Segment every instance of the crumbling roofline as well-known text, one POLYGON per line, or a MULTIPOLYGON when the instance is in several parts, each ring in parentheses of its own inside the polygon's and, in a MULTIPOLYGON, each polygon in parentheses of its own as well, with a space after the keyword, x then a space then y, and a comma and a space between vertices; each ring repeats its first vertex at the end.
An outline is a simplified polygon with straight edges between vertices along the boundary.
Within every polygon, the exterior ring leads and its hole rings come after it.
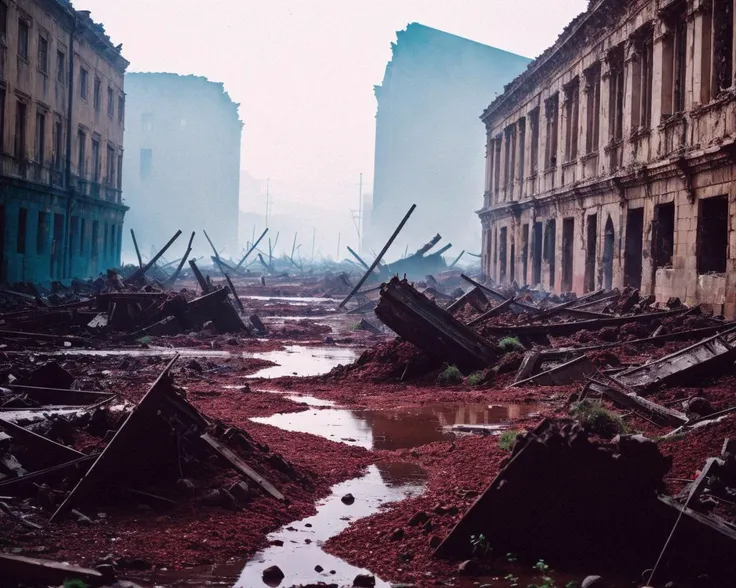
POLYGON ((571 29, 567 34, 563 33, 557 41, 541 55, 530 63, 527 69, 513 80, 506 88, 504 92, 491 102, 479 118, 485 123, 512 98, 529 78, 541 70, 583 29, 590 19, 603 5, 613 0, 598 0, 594 6, 571 21, 571 29))

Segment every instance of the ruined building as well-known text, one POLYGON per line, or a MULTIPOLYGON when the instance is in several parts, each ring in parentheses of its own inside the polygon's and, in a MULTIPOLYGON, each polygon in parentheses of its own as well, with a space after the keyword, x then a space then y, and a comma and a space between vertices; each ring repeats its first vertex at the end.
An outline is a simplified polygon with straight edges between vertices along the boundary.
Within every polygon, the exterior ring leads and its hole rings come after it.
POLYGON ((377 103, 373 207, 370 222, 365 222, 365 244, 378 251, 412 204, 419 206, 396 244, 414 250, 438 231, 456 246, 448 255, 467 247, 476 253, 480 234, 475 213, 478 207, 478 194, 482 192, 482 176, 483 133, 476 116, 487 104, 488 97, 503 90, 503 86, 527 66, 529 59, 416 23, 397 33, 397 42, 392 45, 392 58, 386 68, 382 85, 374 87, 377 103))
POLYGON ((556 43, 530 65, 482 114, 487 133, 486 186, 483 209, 479 212, 483 229, 483 264, 486 272, 499 281, 538 284, 549 290, 585 292, 600 288, 631 286, 664 302, 675 296, 690 304, 701 303, 732 318, 736 313, 736 233, 731 225, 736 189, 731 187, 736 163, 736 89, 734 85, 734 13, 732 0, 597 0, 567 27, 556 43))
MULTIPOLYGON (((229 253, 238 254, 237 240, 239 209, 240 152, 242 127, 237 104, 232 101, 221 83, 210 82, 204 77, 179 75, 170 73, 128 73, 126 77, 127 106, 126 151, 124 171, 126 201, 131 208, 127 225, 135 231, 137 241, 144 256, 162 247, 178 229, 187 236, 193 231, 199 233, 193 244, 196 256, 213 254, 201 230, 206 230, 218 249, 227 248, 229 253)), ((125 234, 124 253, 128 260, 136 259, 130 234, 125 234)), ((186 243, 179 243, 175 247, 185 248, 186 243)))
POLYGON ((128 63, 121 55, 119 46, 113 46, 101 25, 92 21, 88 12, 76 11, 68 0, 0 0, 0 282, 33 281, 92 276, 118 263, 123 222, 126 209, 122 202, 120 168, 122 160, 125 101, 123 78, 128 63))

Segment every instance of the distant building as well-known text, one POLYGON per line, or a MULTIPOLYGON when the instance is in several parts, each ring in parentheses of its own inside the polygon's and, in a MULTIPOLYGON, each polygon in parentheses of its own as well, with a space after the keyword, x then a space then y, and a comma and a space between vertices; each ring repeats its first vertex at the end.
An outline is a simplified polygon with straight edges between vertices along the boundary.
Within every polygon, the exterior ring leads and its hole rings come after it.
POLYGON ((125 207, 121 201, 120 167, 122 160, 125 101, 123 76, 128 63, 106 35, 103 26, 92 21, 88 12, 75 10, 68 0, 1 0, 0 5, 0 282, 33 281, 90 276, 118 264, 125 207))
MULTIPOLYGON (((124 182, 126 186, 126 202, 131 208, 127 225, 134 230, 143 256, 163 246, 179 228, 183 231, 182 242, 193 231, 198 232, 193 246, 197 255, 212 255, 203 233, 204 228, 219 250, 226 247, 234 256, 239 252, 238 237, 241 123, 237 104, 232 101, 221 83, 210 82, 206 78, 165 73, 128 73, 126 77, 128 123, 126 131, 126 155, 124 165, 124 182)), ((125 252, 128 259, 135 256, 129 233, 125 238, 125 252)), ((185 243, 179 243, 175 246, 183 250, 185 243)))
POLYGON ((370 225, 366 223, 364 245, 378 249, 414 202, 419 206, 396 243, 402 251, 407 244, 413 251, 439 232, 456 246, 450 253, 466 248, 477 250, 480 234, 475 211, 483 205, 483 164, 484 132, 477 119, 491 97, 523 70, 530 61, 526 58, 412 22, 397 34, 397 42, 392 45, 392 59, 387 65, 382 85, 374 87, 377 103, 373 207, 370 217, 370 225))

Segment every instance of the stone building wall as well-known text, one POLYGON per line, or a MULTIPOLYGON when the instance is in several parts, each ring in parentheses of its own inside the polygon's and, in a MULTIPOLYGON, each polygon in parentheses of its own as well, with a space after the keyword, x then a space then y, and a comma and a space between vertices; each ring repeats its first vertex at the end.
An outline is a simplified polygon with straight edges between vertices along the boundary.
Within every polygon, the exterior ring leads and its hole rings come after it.
POLYGON ((555 291, 575 290, 578 294, 598 288, 633 286, 663 302, 675 295, 690 304, 701 303, 730 316, 736 315, 736 299, 730 282, 736 278, 736 234, 732 220, 736 210, 736 193, 731 184, 735 164, 736 92, 734 85, 734 0, 598 0, 568 26, 556 43, 541 56, 488 107, 482 117, 487 129, 486 188, 482 211, 484 270, 496 280, 536 284, 555 291))

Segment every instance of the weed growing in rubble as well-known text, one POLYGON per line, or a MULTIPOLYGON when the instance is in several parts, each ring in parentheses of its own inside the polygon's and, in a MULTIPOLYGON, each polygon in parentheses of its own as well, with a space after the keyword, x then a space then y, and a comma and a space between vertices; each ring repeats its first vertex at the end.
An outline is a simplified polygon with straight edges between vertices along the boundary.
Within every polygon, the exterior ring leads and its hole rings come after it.
POLYGON ((467 384, 471 386, 475 386, 479 385, 483 383, 484 377, 484 371, 476 371, 469 375, 467 379, 467 384))
POLYGON ((66 580, 63 585, 63 588, 88 588, 88 585, 84 581, 77 579, 70 580, 66 580))
POLYGON ((485 535, 483 533, 478 535, 471 535, 470 542, 472 547, 472 551, 474 555, 479 555, 486 556, 491 550, 490 546, 485 535))
POLYGON ((499 341, 498 346, 500 350, 504 353, 517 352, 521 352, 526 351, 524 347, 521 343, 518 338, 514 337, 505 337, 499 341))
POLYGON ((626 432, 626 426, 620 416, 602 407, 600 403, 591 401, 586 399, 573 405, 570 411, 571 415, 579 421, 587 432, 609 439, 615 436, 626 432))
POLYGON ((459 369, 455 365, 450 366, 446 364, 446 367, 442 373, 440 373, 437 379, 437 383, 443 386, 458 384, 462 382, 463 376, 459 369))
POLYGON ((512 449, 517 437, 522 431, 509 430, 502 433, 499 437, 498 444, 501 449, 506 451, 510 451, 512 449))

